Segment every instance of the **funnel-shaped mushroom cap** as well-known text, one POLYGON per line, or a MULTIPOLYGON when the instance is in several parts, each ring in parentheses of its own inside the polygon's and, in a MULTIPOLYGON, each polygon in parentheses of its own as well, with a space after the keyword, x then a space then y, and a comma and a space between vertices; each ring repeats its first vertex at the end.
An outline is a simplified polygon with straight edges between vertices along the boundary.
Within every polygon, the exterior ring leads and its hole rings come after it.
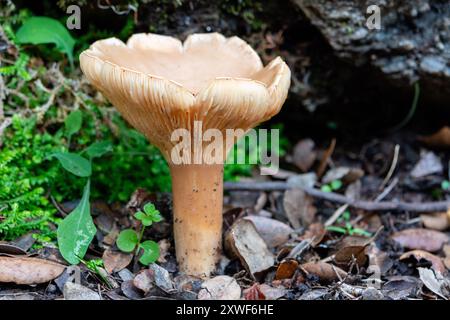
POLYGON ((278 113, 286 98, 290 82, 290 72, 288 66, 278 57, 264 67, 255 51, 245 42, 237 37, 226 38, 216 33, 209 34, 194 34, 188 37, 184 43, 174 38, 153 34, 135 34, 125 43, 115 38, 98 41, 80 55, 81 67, 88 80, 101 91, 133 126, 140 131, 161 150, 168 160, 171 148, 177 143, 170 141, 172 131, 181 128, 192 130, 194 121, 202 121, 203 130, 218 129, 223 132, 227 129, 242 129, 246 131, 278 113))

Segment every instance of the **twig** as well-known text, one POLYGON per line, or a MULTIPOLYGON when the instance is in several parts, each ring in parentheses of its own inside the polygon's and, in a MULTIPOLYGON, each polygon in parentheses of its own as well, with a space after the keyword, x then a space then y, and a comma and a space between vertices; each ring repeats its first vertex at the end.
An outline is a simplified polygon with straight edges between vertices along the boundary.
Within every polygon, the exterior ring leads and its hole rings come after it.
POLYGON ((290 252, 286 258, 291 258, 296 259, 310 246, 314 239, 315 238, 310 238, 312 239, 306 239, 298 243, 290 252))
POLYGON ((397 184, 398 183, 398 179, 396 178, 394 178, 390 184, 389 184, 387 188, 384 189, 382 193, 381 193, 376 197, 374 201, 377 202, 379 202, 385 198, 394 188, 397 184))
POLYGON ((272 182, 225 182, 224 189, 228 191, 246 190, 247 191, 282 191, 295 188, 300 189, 311 196, 321 199, 342 204, 347 204, 351 207, 369 211, 399 211, 422 212, 429 212, 446 211, 450 206, 450 201, 424 202, 382 201, 378 202, 370 201, 355 201, 340 194, 332 192, 324 192, 314 188, 306 187, 292 183, 271 181, 272 182))
POLYGON ((343 204, 345 205, 340 206, 333 214, 324 224, 325 227, 331 226, 345 211, 348 207, 349 205, 347 204, 343 204))
POLYGON ((382 190, 388 182, 392 176, 395 170, 398 160, 398 159, 400 148, 399 144, 396 144, 394 150, 394 154, 392 162, 389 170, 388 173, 382 183, 380 187, 380 190, 382 190))
POLYGON ((320 163, 319 168, 318 168, 316 173, 318 177, 321 177, 324 173, 329 159, 333 153, 335 149, 336 144, 336 140, 337 139, 333 138, 328 148, 325 152, 320 163))

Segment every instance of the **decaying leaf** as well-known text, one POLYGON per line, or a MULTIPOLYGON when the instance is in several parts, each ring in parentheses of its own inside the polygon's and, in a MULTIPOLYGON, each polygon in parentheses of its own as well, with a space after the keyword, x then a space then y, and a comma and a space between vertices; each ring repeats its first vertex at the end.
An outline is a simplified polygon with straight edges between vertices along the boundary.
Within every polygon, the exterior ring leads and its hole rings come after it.
POLYGON ((442 298, 446 300, 447 300, 447 290, 445 290, 445 286, 447 285, 447 281, 446 280, 441 274, 430 269, 424 268, 418 268, 420 278, 424 285, 431 291, 442 298))
POLYGON ((166 239, 160 239, 162 240, 158 241, 158 245, 160 249, 160 254, 158 259, 157 262, 162 263, 168 262, 167 261, 165 257, 168 255, 170 247, 171 247, 170 241, 166 239))
POLYGON ((449 239, 447 235, 443 233, 438 231, 425 229, 408 229, 394 233, 391 238, 404 247, 410 249, 417 249, 431 252, 435 252, 440 250, 444 244, 448 242, 449 239))
POLYGON ((272 219, 255 215, 251 215, 244 218, 253 222, 257 231, 266 243, 268 247, 273 248, 282 245, 288 241, 291 233, 294 231, 291 227, 279 221, 272 219))
POLYGON ((162 267, 155 263, 151 263, 148 268, 147 273, 145 274, 152 282, 152 283, 165 292, 170 293, 173 289, 174 291, 174 284, 172 280, 168 271, 162 267))
POLYGON ((64 299, 67 300, 101 300, 101 296, 96 292, 88 288, 76 283, 68 282, 64 285, 63 295, 64 293, 64 299))
POLYGON ((287 289, 283 287, 274 287, 264 284, 255 283, 250 287, 243 291, 243 296, 245 300, 276 300, 281 298, 286 295, 287 289))
POLYGON ((244 290, 243 292, 243 296, 245 300, 264 300, 266 299, 265 295, 261 292, 260 288, 260 284, 256 283, 250 287, 244 290))
POLYGON ((356 181, 365 175, 363 170, 358 168, 342 167, 335 167, 337 168, 330 169, 325 175, 322 179, 322 183, 326 184, 336 180, 342 180, 345 184, 350 184, 356 181))
POLYGON ((312 239, 311 246, 314 247, 321 243, 325 236, 327 232, 327 231, 322 223, 314 223, 310 225, 301 238, 302 239, 312 239))
POLYGON ((207 280, 202 284, 201 289, 198 295, 198 300, 236 300, 240 299, 241 295, 241 289, 239 285, 234 278, 227 276, 218 276, 207 280))
POLYGON ((314 220, 317 210, 313 204, 313 198, 305 193, 303 190, 293 188, 285 191, 283 201, 283 206, 287 217, 293 228, 297 229, 303 226, 307 226, 311 224, 314 220))
POLYGON ((247 270, 252 275, 266 270, 274 265, 274 257, 268 249, 266 244, 256 230, 255 226, 250 220, 240 219, 234 223, 232 227, 228 231, 225 237, 225 247, 231 256, 239 258, 242 264, 247 270))
POLYGON ((421 281, 415 277, 409 276, 393 276, 388 278, 388 280, 383 286, 382 291, 384 295, 394 300, 398 300, 416 296, 416 293, 421 289, 422 285, 421 281))
POLYGON ((443 274, 446 270, 441 258, 428 252, 421 250, 414 250, 407 252, 400 256, 399 260, 405 260, 409 259, 413 257, 417 260, 416 261, 420 262, 420 260, 425 260, 432 264, 431 265, 431 266, 434 270, 443 274))
POLYGON ((111 273, 120 271, 121 270, 128 266, 132 260, 133 256, 132 254, 123 252, 113 251, 110 249, 108 249, 104 251, 102 258, 106 271, 111 274, 111 273))
POLYGON ((305 272, 313 274, 318 276, 321 281, 330 282, 337 281, 346 277, 347 273, 343 270, 336 266, 331 265, 330 263, 320 262, 310 262, 303 264, 300 266, 305 272))
POLYGON ((354 260, 356 264, 360 267, 364 266, 366 264, 367 260, 366 250, 367 246, 348 246, 341 249, 335 254, 334 258, 334 262, 339 266, 343 268, 349 268, 353 261, 354 260))
POLYGON ((298 266, 298 262, 297 261, 293 259, 289 259, 281 262, 277 269, 275 277, 276 280, 287 279, 288 279, 292 278, 298 266))
POLYGON ((288 291, 285 287, 281 286, 279 286, 273 287, 266 284, 261 284, 259 287, 260 291, 263 293, 266 298, 266 300, 274 300, 279 299, 286 295, 288 291))
POLYGON ((448 148, 450 147, 450 127, 446 126, 444 126, 437 132, 433 134, 428 136, 422 137, 419 139, 422 141, 426 144, 433 147, 448 148))
POLYGON ((133 285, 137 288, 141 290, 146 294, 152 289, 155 288, 153 281, 153 277, 149 269, 145 269, 143 270, 142 270, 137 274, 133 280, 133 285))
POLYGON ((28 257, 0 257, 0 282, 10 282, 18 284, 28 284, 28 285, 48 282, 59 276, 64 270, 65 266, 58 263, 43 259, 28 257))
POLYGON ((444 260, 443 262, 445 266, 449 271, 450 269, 450 245, 448 244, 447 244, 443 246, 444 257, 445 255, 444 260))
POLYGON ((443 166, 439 157, 434 153, 430 151, 422 151, 420 159, 411 172, 411 176, 414 178, 419 178, 427 176, 432 174, 441 173, 443 170, 443 166))
POLYGON ((3 241, 0 241, 0 254, 17 255, 25 255, 28 253, 18 246, 14 245, 14 244, 3 241))
POLYGON ((441 231, 443 231, 450 227, 450 209, 446 212, 439 212, 427 214, 422 214, 420 217, 423 224, 426 228, 441 231))
POLYGON ((294 147, 292 158, 293 163, 301 170, 306 173, 312 166, 317 156, 316 152, 314 150, 315 145, 313 140, 309 139, 300 140, 294 147))
POLYGON ((381 275, 383 275, 389 271, 392 267, 394 264, 394 260, 389 257, 388 253, 385 252, 378 249, 376 245, 371 245, 373 246, 369 246, 367 250, 367 254, 369 258, 369 267, 371 266, 375 266, 379 270, 381 275))
POLYGON ((128 280, 121 283, 121 290, 124 295, 128 298, 134 300, 139 300, 143 298, 143 294, 142 293, 134 284, 132 280, 128 280))
POLYGON ((349 236, 344 238, 338 243, 337 247, 337 251, 334 255, 334 262, 339 266, 345 269, 349 267, 354 261, 359 267, 363 267, 366 263, 368 259, 366 251, 367 247, 371 243, 372 239, 364 237, 358 236, 349 236))

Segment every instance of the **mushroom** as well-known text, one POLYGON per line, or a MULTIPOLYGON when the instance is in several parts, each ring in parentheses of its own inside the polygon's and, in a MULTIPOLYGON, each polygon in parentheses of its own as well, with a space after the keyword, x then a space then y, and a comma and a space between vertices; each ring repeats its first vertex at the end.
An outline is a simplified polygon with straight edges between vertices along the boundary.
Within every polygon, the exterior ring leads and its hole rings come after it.
MULTIPOLYGON (((183 43, 172 37, 153 34, 135 34, 125 43, 115 38, 100 40, 94 43, 80 55, 81 69, 91 83, 107 97, 129 123, 146 136, 150 142, 159 148, 169 165, 172 179, 175 248, 180 271, 197 276, 209 276, 214 270, 221 252, 223 189, 223 164, 227 154, 236 140, 249 130, 278 113, 286 98, 290 82, 290 69, 279 56, 264 67, 257 53, 244 41, 237 37, 226 38, 218 33, 190 35, 183 43), (183 129, 189 133, 194 141, 195 126, 200 121, 203 130, 216 129, 225 136, 227 129, 242 129, 232 142, 223 145, 223 152, 217 155, 222 161, 211 162, 198 157, 191 147, 185 153, 176 153, 180 144, 172 136, 176 129, 183 129)), ((200 139, 200 147, 206 147, 208 143, 200 139)))

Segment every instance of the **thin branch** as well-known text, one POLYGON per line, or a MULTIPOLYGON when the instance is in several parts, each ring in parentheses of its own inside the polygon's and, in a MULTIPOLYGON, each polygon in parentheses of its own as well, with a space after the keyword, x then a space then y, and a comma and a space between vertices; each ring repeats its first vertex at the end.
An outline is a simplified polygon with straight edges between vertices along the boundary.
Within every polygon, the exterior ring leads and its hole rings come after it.
POLYGON ((378 202, 359 200, 355 201, 340 194, 330 192, 326 192, 313 188, 305 187, 294 184, 290 184, 286 182, 224 182, 224 189, 228 191, 236 191, 240 190, 253 191, 283 191, 295 188, 303 190, 306 193, 313 197, 341 204, 347 204, 351 207, 369 211, 399 211, 422 212, 432 212, 447 211, 450 206, 450 201, 424 202, 383 201, 378 202))
POLYGON ((394 172, 397 165, 399 154, 400 149, 400 145, 398 144, 396 144, 394 150, 394 154, 392 162, 389 170, 388 173, 382 183, 380 187, 380 190, 384 189, 384 188, 391 178, 394 172))

